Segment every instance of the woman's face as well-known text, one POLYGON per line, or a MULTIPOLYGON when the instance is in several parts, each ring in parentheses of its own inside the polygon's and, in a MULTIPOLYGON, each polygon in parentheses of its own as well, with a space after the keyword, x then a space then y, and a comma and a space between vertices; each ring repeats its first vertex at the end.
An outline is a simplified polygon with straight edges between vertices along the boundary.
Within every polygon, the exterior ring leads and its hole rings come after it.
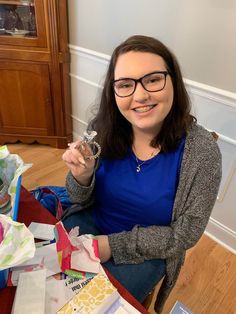
MULTIPOLYGON (((140 82, 137 83, 135 91, 133 94, 127 97, 120 97, 115 94, 115 97, 118 108, 121 113, 132 125, 134 132, 138 131, 149 133, 155 136, 160 130, 164 120, 170 111, 172 106, 174 95, 172 81, 170 75, 166 75, 166 85, 161 91, 155 92, 149 92, 143 88, 140 82)), ((167 71, 163 58, 158 55, 151 53, 130 51, 119 56, 115 67, 114 78, 116 80, 123 78, 127 78, 138 79, 150 73, 157 71, 167 71)))

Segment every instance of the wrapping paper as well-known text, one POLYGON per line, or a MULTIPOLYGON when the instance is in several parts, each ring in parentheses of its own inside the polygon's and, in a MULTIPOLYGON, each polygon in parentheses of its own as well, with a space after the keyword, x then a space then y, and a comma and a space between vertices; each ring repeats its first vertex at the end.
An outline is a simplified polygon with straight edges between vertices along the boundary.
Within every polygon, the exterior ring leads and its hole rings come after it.
POLYGON ((83 235, 79 236, 79 227, 76 227, 71 230, 69 234, 68 234, 63 225, 62 222, 58 222, 55 226, 55 236, 58 256, 59 264, 61 268, 62 272, 67 272, 71 270, 74 270, 82 272, 97 273, 100 271, 100 262, 98 248, 98 241, 91 235, 83 235))
POLYGON ((11 211, 7 214, 11 216, 13 215, 12 211, 14 207, 17 186, 17 182, 20 175, 21 175, 28 169, 33 165, 31 164, 25 164, 22 159, 18 155, 14 154, 10 154, 8 150, 6 145, 2 146, 0 146, 0 176, 3 175, 5 176, 7 180, 10 184, 9 185, 8 192, 11 197, 11 211))
POLYGON ((0 242, 0 270, 2 270, 19 265, 20 264, 33 257, 35 253, 35 246, 33 234, 29 231, 25 224, 13 221, 11 217, 4 215, 0 215, 0 219, 1 231, 2 238, 0 242))

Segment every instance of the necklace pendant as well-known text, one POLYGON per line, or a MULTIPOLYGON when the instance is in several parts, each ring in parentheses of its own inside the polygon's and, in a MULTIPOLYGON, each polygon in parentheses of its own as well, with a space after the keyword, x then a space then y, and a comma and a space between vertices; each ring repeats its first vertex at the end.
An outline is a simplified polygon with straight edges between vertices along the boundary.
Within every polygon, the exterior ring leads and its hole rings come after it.
POLYGON ((141 168, 139 164, 136 168, 136 172, 140 172, 141 170, 141 168))

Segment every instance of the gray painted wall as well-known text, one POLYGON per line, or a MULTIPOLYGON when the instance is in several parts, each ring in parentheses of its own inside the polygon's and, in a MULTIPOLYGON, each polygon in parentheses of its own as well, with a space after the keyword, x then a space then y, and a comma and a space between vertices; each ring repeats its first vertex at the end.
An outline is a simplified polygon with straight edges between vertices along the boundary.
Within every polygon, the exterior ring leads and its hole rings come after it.
POLYGON ((230 0, 118 0, 68 0, 69 14, 70 43, 74 45, 110 55, 114 47, 130 35, 139 34, 153 36, 164 42, 176 55, 181 65, 184 77, 191 80, 236 93, 236 0, 230 0))

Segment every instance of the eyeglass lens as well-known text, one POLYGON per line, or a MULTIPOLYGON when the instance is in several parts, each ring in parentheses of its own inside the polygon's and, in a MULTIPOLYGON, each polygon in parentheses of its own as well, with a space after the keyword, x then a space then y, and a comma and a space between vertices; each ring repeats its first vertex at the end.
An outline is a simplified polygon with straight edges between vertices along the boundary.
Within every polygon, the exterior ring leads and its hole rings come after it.
POLYGON ((135 79, 126 78, 118 80, 114 82, 114 88, 115 92, 118 96, 123 97, 129 96, 133 94, 136 88, 137 83, 140 82, 145 90, 149 91, 150 92, 154 92, 162 90, 165 86, 166 78, 167 73, 166 72, 160 73, 162 72, 157 72, 146 75, 140 79, 135 80, 135 79))

